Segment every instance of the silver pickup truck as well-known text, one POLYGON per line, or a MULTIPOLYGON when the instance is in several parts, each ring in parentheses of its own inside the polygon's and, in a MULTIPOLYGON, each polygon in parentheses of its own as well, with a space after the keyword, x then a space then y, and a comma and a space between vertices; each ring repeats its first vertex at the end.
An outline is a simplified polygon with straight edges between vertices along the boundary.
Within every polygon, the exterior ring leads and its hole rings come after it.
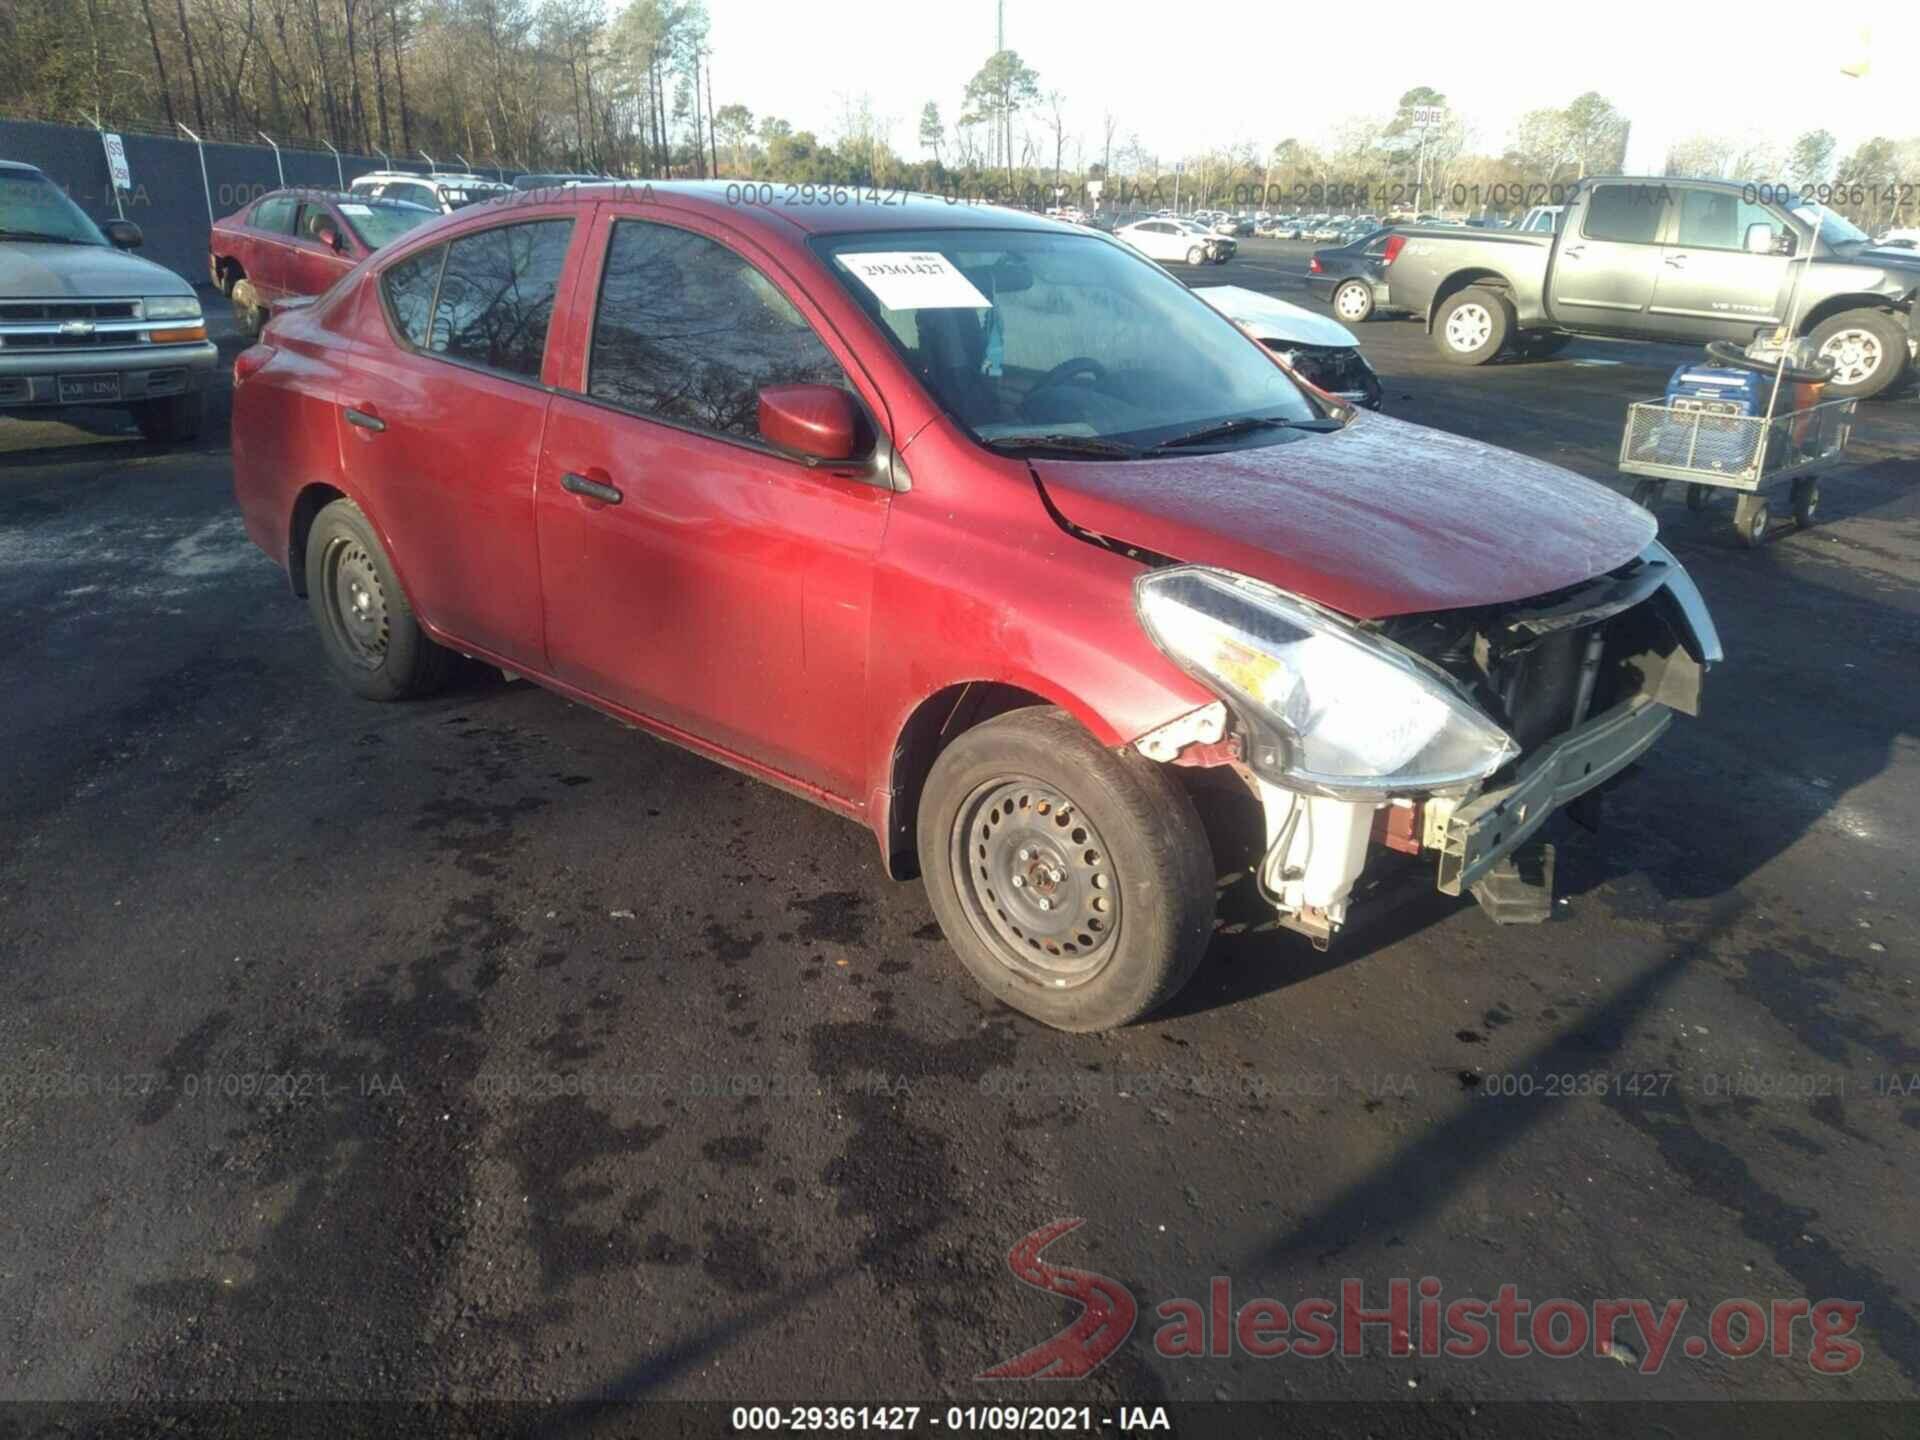
POLYGON ((0 416, 42 417, 69 406, 126 408, 149 440, 174 442, 192 439, 201 428, 207 383, 218 363, 217 347, 209 341, 200 305, 189 282, 168 269, 125 252, 142 243, 139 227, 121 219, 99 228, 53 181, 33 166, 0 160, 0 416))
POLYGON ((1441 355, 1460 364, 1479 365, 1507 351, 1541 354, 1558 348, 1574 335, 1695 343, 1717 340, 1745 341, 1794 317, 1795 334, 1809 336, 1836 371, 1827 393, 1834 398, 1873 396, 1898 383, 1916 352, 1916 290, 1920 288, 1920 253, 1879 247, 1839 214, 1775 197, 1781 187, 1703 180, 1608 177, 1582 181, 1548 232, 1439 228, 1401 228, 1406 241, 1387 273, 1391 305, 1424 317, 1441 355))

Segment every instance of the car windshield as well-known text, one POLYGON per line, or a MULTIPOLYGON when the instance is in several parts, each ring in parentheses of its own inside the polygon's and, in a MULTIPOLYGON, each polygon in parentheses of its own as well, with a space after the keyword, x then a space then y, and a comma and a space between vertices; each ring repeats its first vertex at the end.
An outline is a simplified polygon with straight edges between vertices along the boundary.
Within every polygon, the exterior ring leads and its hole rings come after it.
MULTIPOLYGON (((1303 424, 1319 418, 1316 409, 1256 343, 1158 267, 1113 242, 1092 235, 962 229, 851 235, 814 242, 843 286, 880 325, 944 408, 980 441, 1004 448, 1042 438, 1108 442, 1121 455, 1227 420, 1248 416, 1303 424)), ((1236 434, 1234 445, 1270 443, 1289 437, 1280 425, 1236 434)))
POLYGON ((426 221, 435 218, 436 212, 426 207, 404 202, 345 201, 336 207, 366 248, 376 250, 426 221))
POLYGON ((1834 244, 1868 241, 1869 237, 1844 217, 1819 202, 1807 202, 1794 207, 1793 214, 1810 226, 1818 224, 1821 237, 1834 244))
POLYGON ((108 242, 98 228, 58 185, 43 175, 28 171, 0 171, 0 240, 21 240, 105 246, 108 242))

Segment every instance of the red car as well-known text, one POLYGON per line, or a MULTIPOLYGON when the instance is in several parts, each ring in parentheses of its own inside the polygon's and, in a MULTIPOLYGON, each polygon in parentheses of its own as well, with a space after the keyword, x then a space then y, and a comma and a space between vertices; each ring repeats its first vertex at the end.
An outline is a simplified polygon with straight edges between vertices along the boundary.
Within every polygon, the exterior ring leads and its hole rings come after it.
POLYGON ((433 689, 457 652, 528 677, 868 825, 893 876, 921 873, 944 932, 974 975, 1010 1006, 1069 1030, 1120 1026, 1165 1002, 1193 972, 1212 930, 1216 879, 1239 840, 1280 920, 1323 944, 1342 925, 1363 867, 1389 849, 1426 857, 1443 891, 1476 890, 1501 919, 1530 910, 1515 854, 1551 813, 1620 772, 1696 701, 1720 645, 1699 594, 1642 509, 1571 472, 1346 406, 1297 381, 1275 357, 1154 264, 1100 234, 1009 210, 916 199, 891 205, 764 203, 770 188, 587 186, 447 217, 404 236, 317 303, 281 314, 236 364, 234 475, 247 530, 309 601, 328 661, 364 697, 392 700, 433 689), (1212 849, 1194 799, 1236 789, 1249 831, 1212 849))
POLYGON ((288 189, 271 192, 214 224, 209 237, 209 272, 214 285, 231 299, 236 316, 247 334, 257 334, 273 307, 290 298, 319 296, 370 253, 440 213, 422 205, 333 191, 288 189))

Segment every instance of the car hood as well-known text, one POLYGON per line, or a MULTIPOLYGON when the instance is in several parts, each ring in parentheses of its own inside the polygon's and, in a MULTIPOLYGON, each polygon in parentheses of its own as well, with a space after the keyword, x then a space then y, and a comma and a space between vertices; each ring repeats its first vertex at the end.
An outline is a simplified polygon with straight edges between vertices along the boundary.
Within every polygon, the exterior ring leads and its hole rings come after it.
POLYGON ((192 295, 189 283, 163 266, 110 247, 5 241, 0 243, 0 298, 40 300, 79 299, 149 295, 192 295))
POLYGON ((1135 461, 1033 460, 1031 464, 1056 512, 1077 527, 1181 561, 1211 565, 1259 579, 1344 614, 1368 619, 1521 600, 1588 579, 1634 559, 1655 536, 1657 526, 1647 510, 1568 470, 1465 438, 1368 413, 1333 434, 1306 433, 1273 445, 1201 456, 1135 461))
POLYGON ((1259 339, 1324 346, 1358 347, 1357 337, 1338 322, 1309 310, 1240 286, 1216 286, 1196 289, 1192 292, 1259 339))

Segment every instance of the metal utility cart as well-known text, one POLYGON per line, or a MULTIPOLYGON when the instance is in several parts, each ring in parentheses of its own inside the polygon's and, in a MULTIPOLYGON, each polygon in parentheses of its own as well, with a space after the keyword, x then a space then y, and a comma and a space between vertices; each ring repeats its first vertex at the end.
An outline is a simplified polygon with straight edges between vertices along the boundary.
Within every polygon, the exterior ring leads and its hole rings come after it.
POLYGON ((1742 542, 1751 548, 1763 542, 1771 519, 1765 490, 1789 481, 1793 519, 1802 528, 1812 524, 1820 497, 1816 471, 1838 459, 1850 437, 1856 400, 1839 398, 1771 415, 1729 415, 1660 400, 1631 404, 1618 462, 1620 472, 1641 477, 1633 490, 1634 501, 1650 508, 1658 501, 1668 481, 1686 482, 1689 509, 1705 510, 1715 489, 1732 490, 1737 496, 1734 523, 1742 542))

